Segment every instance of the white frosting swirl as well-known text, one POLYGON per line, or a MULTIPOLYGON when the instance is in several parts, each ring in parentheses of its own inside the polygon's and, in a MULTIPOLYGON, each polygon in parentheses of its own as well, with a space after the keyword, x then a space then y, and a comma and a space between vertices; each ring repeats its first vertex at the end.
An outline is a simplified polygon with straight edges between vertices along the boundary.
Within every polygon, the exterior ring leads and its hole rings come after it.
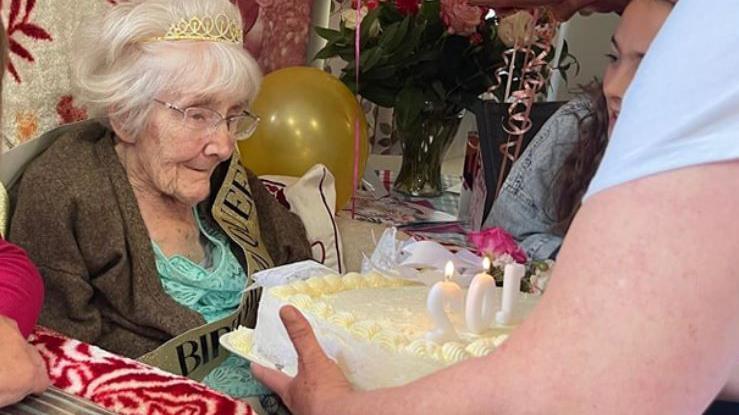
POLYGON ((326 303, 319 301, 320 302, 315 302, 310 306, 308 308, 313 314, 321 318, 326 319, 330 318, 334 313, 333 307, 326 303))
POLYGON ((348 289, 353 289, 366 288, 367 284, 364 277, 357 273, 348 273, 342 278, 344 286, 348 289))
POLYGON ((394 351, 398 350, 404 347, 408 342, 407 337, 402 334, 389 329, 385 329, 380 332, 374 336, 373 341, 378 343, 382 346, 394 351))
POLYGON ((464 349, 473 356, 478 357, 487 355, 493 352, 495 349, 494 339, 490 338, 485 338, 474 341, 470 344, 464 349))
POLYGON ((295 290, 296 294, 304 294, 312 297, 317 295, 316 294, 313 289, 308 285, 306 281, 300 280, 292 282, 289 286, 295 290))
POLYGON ((495 347, 498 347, 508 339, 509 335, 507 334, 502 334, 498 336, 493 340, 494 342, 495 347))
POLYGON ((446 362, 453 363, 457 363, 471 356, 469 354, 465 349, 464 345, 456 342, 447 342, 442 346, 441 350, 441 354, 443 358, 446 362))
POLYGON ((295 306, 300 309, 306 309, 312 305, 313 301, 309 295, 303 294, 296 294, 288 298, 288 302, 289 302, 295 306))
POLYGON ((328 285, 325 281, 323 277, 311 277, 305 282, 310 288, 312 290, 319 295, 328 292, 328 285))
POLYGON ((339 292, 344 290, 344 286, 341 279, 338 275, 330 274, 323 277, 324 280, 329 289, 330 293, 334 293, 339 292))
POLYGON ((282 286, 278 286, 271 289, 270 292, 276 297, 284 300, 293 295, 297 294, 294 288, 288 285, 284 285, 282 286))
POLYGON ((348 312, 340 312, 336 313, 328 318, 330 322, 345 328, 349 328, 351 324, 352 324, 356 321, 356 317, 352 313, 348 312))
POLYGON ((385 287, 390 286, 390 280, 384 277, 380 274, 376 272, 371 272, 364 277, 369 287, 376 288, 385 287))
POLYGON ((427 340, 425 338, 421 338, 413 341, 404 349, 409 352, 417 355, 423 357, 428 357, 433 359, 442 360, 440 354, 441 351, 439 346, 435 343, 427 340))
POLYGON ((377 322, 370 320, 363 320, 355 323, 351 325, 350 330, 353 334, 370 340, 378 333, 383 329, 377 322))

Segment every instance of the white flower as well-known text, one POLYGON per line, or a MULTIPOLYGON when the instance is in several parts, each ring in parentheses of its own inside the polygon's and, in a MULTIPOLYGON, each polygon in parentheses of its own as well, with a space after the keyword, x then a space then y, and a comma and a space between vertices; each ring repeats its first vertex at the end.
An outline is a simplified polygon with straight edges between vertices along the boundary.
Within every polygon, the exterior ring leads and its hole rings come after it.
MULTIPOLYGON (((341 11, 341 19, 344 23, 347 28, 352 30, 356 28, 358 24, 357 19, 357 10, 352 8, 348 8, 341 11)), ((367 15, 368 11, 367 7, 362 7, 359 12, 359 23, 367 15)))
MULTIPOLYGON (((357 10, 353 8, 350 8, 342 10, 341 15, 341 19, 346 27, 349 29, 353 30, 358 26, 357 17, 357 10)), ((371 27, 369 33, 369 35, 373 37, 377 36, 380 32, 381 28, 379 21, 375 21, 371 27)), ((363 19, 368 13, 368 8, 363 6, 360 10, 359 22, 360 24, 363 19)))
POLYGON ((546 289, 548 283, 552 275, 555 262, 551 260, 546 260, 547 269, 543 271, 537 268, 535 272, 531 277, 530 281, 531 285, 531 291, 534 293, 542 294, 546 289))
POLYGON ((503 43, 509 47, 521 47, 528 46, 534 42, 534 26, 533 16, 528 11, 520 11, 502 19, 498 26, 498 34, 503 43))
POLYGON ((492 262, 492 265, 497 268, 505 269, 505 266, 509 264, 515 264, 516 262, 511 255, 507 254, 502 254, 495 257, 492 262))

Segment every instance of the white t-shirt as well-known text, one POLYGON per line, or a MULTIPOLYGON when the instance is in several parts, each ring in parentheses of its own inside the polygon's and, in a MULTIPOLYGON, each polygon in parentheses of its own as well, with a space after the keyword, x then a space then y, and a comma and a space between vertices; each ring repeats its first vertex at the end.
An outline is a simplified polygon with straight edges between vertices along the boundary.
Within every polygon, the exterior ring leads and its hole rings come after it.
POLYGON ((607 188, 635 179, 687 166, 739 159, 739 25, 739 0, 679 0, 659 34, 652 44, 624 98, 623 108, 602 162, 590 185, 585 198, 607 188))

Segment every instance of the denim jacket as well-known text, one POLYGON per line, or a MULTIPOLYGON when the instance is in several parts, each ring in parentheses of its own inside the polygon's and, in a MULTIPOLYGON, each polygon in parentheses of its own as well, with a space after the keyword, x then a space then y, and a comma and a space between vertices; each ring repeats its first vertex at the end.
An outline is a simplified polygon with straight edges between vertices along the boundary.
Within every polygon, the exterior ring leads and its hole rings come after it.
POLYGON ((579 96, 562 106, 542 127, 520 157, 513 165, 483 227, 501 227, 510 233, 532 259, 546 259, 556 257, 563 240, 562 236, 553 233, 552 228, 557 222, 553 189, 557 174, 579 138, 579 120, 591 112, 592 104, 587 96, 579 96))

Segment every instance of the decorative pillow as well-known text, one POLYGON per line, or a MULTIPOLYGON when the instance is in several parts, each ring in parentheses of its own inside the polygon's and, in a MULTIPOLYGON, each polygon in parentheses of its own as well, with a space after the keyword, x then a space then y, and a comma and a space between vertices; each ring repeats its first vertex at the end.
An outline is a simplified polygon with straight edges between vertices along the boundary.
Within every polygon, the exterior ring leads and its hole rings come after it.
POLYGON ((314 260, 341 273, 346 272, 342 249, 343 247, 335 216, 335 201, 336 197, 334 177, 327 167, 321 164, 316 164, 300 178, 285 176, 259 176, 265 187, 284 205, 292 212, 298 215, 304 223, 308 239, 311 245, 314 260))

